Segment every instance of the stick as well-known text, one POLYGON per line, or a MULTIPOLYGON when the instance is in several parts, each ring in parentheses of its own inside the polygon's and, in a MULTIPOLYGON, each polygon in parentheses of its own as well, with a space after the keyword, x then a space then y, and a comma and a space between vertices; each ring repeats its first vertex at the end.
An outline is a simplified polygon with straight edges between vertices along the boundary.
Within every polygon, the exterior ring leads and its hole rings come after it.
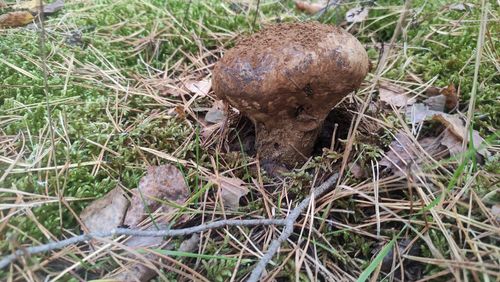
POLYGON ((286 217, 285 222, 285 226, 281 234, 277 239, 272 241, 269 247, 267 252, 260 260, 252 272, 247 282, 255 282, 259 281, 260 277, 264 271, 267 265, 278 250, 281 244, 289 238, 293 231, 293 227, 295 222, 302 212, 309 204, 311 199, 315 199, 323 194, 331 188, 337 181, 339 174, 337 173, 329 177, 323 184, 318 187, 314 189, 312 193, 301 201, 299 205, 293 209, 291 213, 286 217))
POLYGON ((122 235, 146 237, 171 237, 187 235, 201 232, 212 229, 216 229, 228 226, 255 226, 260 225, 264 226, 273 225, 286 225, 286 219, 250 219, 248 220, 222 220, 187 228, 179 229, 147 230, 138 230, 123 228, 116 228, 106 232, 95 232, 72 237, 61 241, 48 243, 42 245, 29 247, 21 250, 17 250, 12 254, 3 257, 0 261, 0 269, 4 268, 21 256, 26 255, 31 255, 50 251, 63 248, 70 245, 90 240, 118 235, 122 235))

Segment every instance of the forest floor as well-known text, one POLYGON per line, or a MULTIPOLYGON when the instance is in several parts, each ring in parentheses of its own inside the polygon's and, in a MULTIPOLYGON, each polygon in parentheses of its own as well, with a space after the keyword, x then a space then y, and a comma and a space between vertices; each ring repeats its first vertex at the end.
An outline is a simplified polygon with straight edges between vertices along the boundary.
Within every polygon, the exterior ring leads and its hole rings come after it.
MULTIPOLYGON (((84 224, 84 209, 117 187, 128 198, 138 186, 154 182, 156 173, 168 178, 180 171, 182 192, 162 200, 163 209, 148 211, 149 216, 137 224, 137 229, 157 228, 159 219, 172 230, 220 220, 285 218, 308 194, 335 173, 339 179, 326 193, 309 202, 265 272, 267 279, 283 281, 355 281, 376 280, 500 281, 500 108, 499 7, 496 1, 417 0, 337 1, 324 12, 310 15, 296 8, 294 1, 188 0, 68 0, 53 13, 46 12, 43 29, 37 16, 20 27, 0 26, 0 231, 0 253, 4 256, 25 248, 73 237, 92 227, 84 224), (331 112, 312 157, 279 178, 270 177, 262 167, 253 149, 254 131, 249 121, 216 99, 211 90, 211 71, 215 62, 242 37, 277 22, 300 22, 314 20, 343 27, 361 41, 368 53, 372 68, 359 90, 347 97, 331 112), (345 20, 355 7, 356 23, 345 20)), ((43 253, 19 256, 0 271, 2 281, 85 281, 144 271, 158 281, 244 281, 283 228, 279 225, 235 226, 206 230, 198 235, 167 237, 154 247, 136 249, 127 236, 97 239, 88 244, 81 242, 43 253)), ((29 1, 20 6, 9 0, 0 0, 0 14, 29 9, 29 1)))

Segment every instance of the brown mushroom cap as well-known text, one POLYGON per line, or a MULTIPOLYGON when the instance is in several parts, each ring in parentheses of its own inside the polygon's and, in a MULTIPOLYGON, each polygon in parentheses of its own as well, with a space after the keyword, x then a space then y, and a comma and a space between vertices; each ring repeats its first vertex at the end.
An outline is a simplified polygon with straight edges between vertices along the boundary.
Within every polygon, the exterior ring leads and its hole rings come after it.
POLYGON ((363 47, 355 37, 340 28, 315 22, 307 23, 289 23, 273 25, 241 41, 233 48, 226 52, 224 57, 215 65, 213 73, 213 88, 216 95, 238 109, 255 122, 257 134, 256 145, 261 157, 279 162, 289 166, 306 159, 312 150, 316 137, 324 119, 328 113, 341 99, 359 86, 368 72, 368 57, 363 47))

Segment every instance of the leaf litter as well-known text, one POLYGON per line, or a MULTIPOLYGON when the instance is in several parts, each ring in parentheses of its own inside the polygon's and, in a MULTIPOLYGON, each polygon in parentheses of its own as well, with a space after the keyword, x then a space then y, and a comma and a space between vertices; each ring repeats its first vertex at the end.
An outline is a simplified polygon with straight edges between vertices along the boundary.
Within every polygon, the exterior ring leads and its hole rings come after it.
POLYGON ((173 208, 161 203, 166 201, 173 202, 181 206, 186 201, 189 195, 189 191, 184 178, 179 169, 172 165, 166 165, 149 167, 145 176, 140 181, 138 188, 132 190, 132 194, 131 205, 124 220, 124 224, 133 227, 138 226, 143 219, 160 207, 165 214, 173 210, 173 208))
POLYGON ((246 186, 245 182, 239 178, 233 177, 227 177, 218 175, 220 176, 214 176, 209 180, 220 187, 221 196, 223 203, 225 207, 231 210, 236 210, 239 208, 239 204, 240 198, 248 194, 249 190, 246 186))
POLYGON ((326 5, 326 3, 321 2, 313 3, 315 2, 303 1, 295 1, 295 5, 296 9, 310 15, 315 14, 321 11, 326 5))
POLYGON ((121 225, 125 216, 128 205, 128 201, 124 193, 120 187, 116 187, 105 195, 105 196, 96 200, 87 206, 80 215, 82 221, 89 232, 106 232, 121 225))
POLYGON ((369 10, 367 7, 363 6, 361 7, 356 7, 349 10, 347 12, 345 16, 345 20, 349 23, 359 23, 363 22, 368 18, 369 10))
POLYGON ((408 95, 408 91, 402 87, 398 85, 384 82, 385 83, 380 83, 379 88, 379 94, 380 100, 389 105, 397 107, 402 107, 414 104, 416 102, 416 98, 408 95))
MULTIPOLYGON (((40 4, 39 0, 34 0, 30 1, 26 1, 12 6, 15 11, 13 11, 0 15, 0 28, 8 28, 19 27, 27 25, 31 23, 35 19, 35 15, 39 12, 40 8, 39 4, 40 4)), ((51 3, 45 4, 44 3, 43 10, 44 15, 50 15, 60 10, 64 7, 64 0, 57 0, 51 3)), ((1 2, 0 3, 1 8, 1 2)))
POLYGON ((212 82, 211 84, 211 79, 204 79, 200 80, 190 80, 184 83, 185 88, 190 92, 199 96, 204 97, 208 94, 211 88, 212 82))
POLYGON ((26 11, 14 11, 4 14, 0 15, 0 28, 8 28, 24 26, 32 22, 34 18, 32 14, 30 12, 26 11))

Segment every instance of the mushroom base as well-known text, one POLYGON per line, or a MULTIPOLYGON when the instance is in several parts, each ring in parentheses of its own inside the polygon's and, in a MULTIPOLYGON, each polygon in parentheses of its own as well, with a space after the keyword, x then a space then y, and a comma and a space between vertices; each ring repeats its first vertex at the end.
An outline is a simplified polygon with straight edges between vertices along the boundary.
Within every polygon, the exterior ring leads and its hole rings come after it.
POLYGON ((306 130, 297 125, 296 121, 292 120, 283 120, 277 123, 269 124, 256 123, 256 137, 255 144, 258 156, 264 166, 290 169, 305 162, 310 156, 314 148, 315 142, 321 129, 322 123, 318 122, 310 123, 306 130))

